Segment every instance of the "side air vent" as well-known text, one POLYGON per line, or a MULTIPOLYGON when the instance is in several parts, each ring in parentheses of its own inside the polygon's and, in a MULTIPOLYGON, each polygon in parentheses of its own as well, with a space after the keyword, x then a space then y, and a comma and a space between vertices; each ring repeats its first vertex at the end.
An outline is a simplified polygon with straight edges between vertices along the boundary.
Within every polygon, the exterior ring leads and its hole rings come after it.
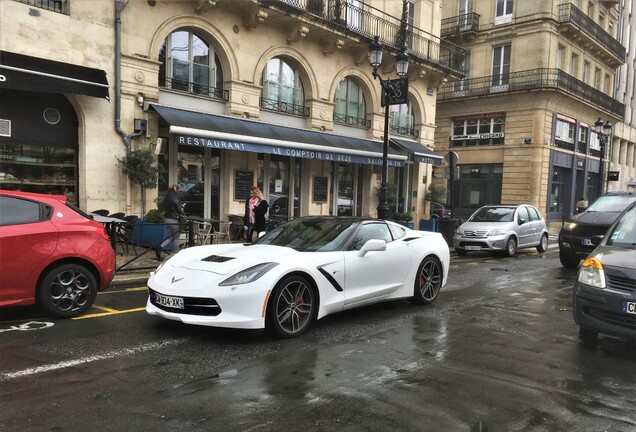
POLYGON ((0 136, 9 137, 11 137, 11 120, 4 119, 0 119, 0 136))
POLYGON ((225 257, 214 255, 212 255, 202 259, 202 261, 210 262, 221 263, 234 259, 234 257, 225 257))

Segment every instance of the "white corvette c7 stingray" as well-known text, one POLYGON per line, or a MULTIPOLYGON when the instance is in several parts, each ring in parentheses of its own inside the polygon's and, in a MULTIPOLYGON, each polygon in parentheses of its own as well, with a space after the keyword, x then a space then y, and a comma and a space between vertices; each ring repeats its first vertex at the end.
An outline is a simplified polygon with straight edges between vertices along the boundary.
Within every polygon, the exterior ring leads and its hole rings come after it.
POLYGON ((298 218, 278 226, 253 244, 204 245, 184 249, 157 268, 148 280, 149 294, 146 310, 150 314, 189 324, 242 329, 266 329, 280 337, 295 337, 304 332, 314 320, 333 313, 382 301, 408 298, 419 304, 431 304, 447 281, 449 264, 449 248, 440 233, 415 231, 391 222, 365 218, 320 216, 298 218))

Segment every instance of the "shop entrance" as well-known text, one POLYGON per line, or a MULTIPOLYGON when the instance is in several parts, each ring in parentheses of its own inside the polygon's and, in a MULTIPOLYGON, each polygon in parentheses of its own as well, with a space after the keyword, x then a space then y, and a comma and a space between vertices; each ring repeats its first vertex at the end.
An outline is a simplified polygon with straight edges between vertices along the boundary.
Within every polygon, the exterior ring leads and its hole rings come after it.
POLYGON ((332 212, 338 216, 360 216, 362 213, 362 168, 358 164, 340 163, 333 164, 333 189, 332 194, 334 201, 332 207, 336 210, 332 212))
POLYGON ((219 151, 215 149, 203 148, 188 146, 178 146, 176 155, 177 167, 175 172, 180 198, 187 216, 194 217, 214 219, 218 220, 220 215, 220 162, 219 151))

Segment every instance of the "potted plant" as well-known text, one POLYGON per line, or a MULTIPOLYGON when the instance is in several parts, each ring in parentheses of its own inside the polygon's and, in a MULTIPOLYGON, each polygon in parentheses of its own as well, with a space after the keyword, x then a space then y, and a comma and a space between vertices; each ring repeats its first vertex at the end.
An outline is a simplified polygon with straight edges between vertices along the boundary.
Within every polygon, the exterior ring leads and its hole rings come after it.
POLYGON ((151 150, 147 148, 143 149, 129 149, 124 157, 117 158, 118 164, 124 173, 132 182, 140 185, 141 189, 141 213, 145 214, 145 190, 151 188, 157 187, 158 168, 154 164, 154 156, 151 150))
POLYGON ((413 229, 414 229, 413 217, 411 212, 396 212, 394 215, 394 221, 408 228, 413 229))
POLYGON ((163 211, 156 209, 150 209, 144 218, 136 221, 133 227, 131 236, 133 243, 145 247, 153 247, 160 244, 165 239, 168 237, 168 232, 164 224, 165 218, 163 211))

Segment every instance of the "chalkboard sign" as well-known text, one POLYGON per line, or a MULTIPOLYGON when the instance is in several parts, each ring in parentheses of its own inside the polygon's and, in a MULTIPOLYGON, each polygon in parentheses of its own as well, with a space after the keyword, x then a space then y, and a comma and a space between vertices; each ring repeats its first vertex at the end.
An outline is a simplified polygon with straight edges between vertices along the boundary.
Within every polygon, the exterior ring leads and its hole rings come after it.
POLYGON ((317 176, 313 178, 313 202, 327 202, 328 196, 328 177, 319 177, 317 176))
POLYGON ((250 191, 253 186, 253 171, 240 171, 235 171, 234 192, 234 200, 247 200, 250 195, 250 191))

